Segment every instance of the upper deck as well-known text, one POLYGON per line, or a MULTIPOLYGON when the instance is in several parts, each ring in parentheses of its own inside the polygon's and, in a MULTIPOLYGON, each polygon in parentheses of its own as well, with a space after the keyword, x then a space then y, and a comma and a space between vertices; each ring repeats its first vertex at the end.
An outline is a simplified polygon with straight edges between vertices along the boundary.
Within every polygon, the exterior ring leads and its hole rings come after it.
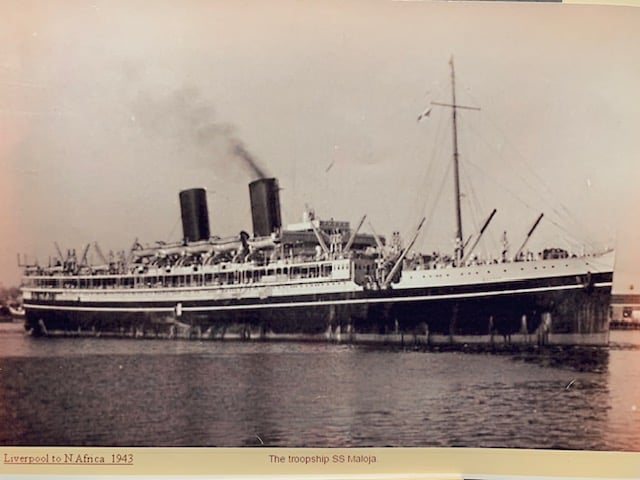
POLYGON ((327 281, 357 279, 355 261, 348 259, 325 260, 327 261, 301 262, 278 261, 264 266, 251 263, 223 263, 211 265, 185 266, 176 266, 169 268, 150 267, 121 274, 77 274, 60 272, 55 274, 28 275, 23 278, 23 290, 28 291, 47 289, 113 289, 152 288, 173 288, 207 286, 267 284, 289 282, 302 282, 320 279, 327 281))

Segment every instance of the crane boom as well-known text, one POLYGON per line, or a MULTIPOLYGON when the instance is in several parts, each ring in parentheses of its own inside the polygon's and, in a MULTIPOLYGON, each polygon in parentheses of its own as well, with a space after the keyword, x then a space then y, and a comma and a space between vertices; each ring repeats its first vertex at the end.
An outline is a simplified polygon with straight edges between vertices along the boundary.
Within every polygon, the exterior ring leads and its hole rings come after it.
POLYGON ((363 224, 366 218, 366 214, 365 214, 360 221, 357 228, 354 230, 349 239, 343 251, 345 253, 349 251, 352 245, 355 240, 356 236, 363 224))
POLYGON ((371 222, 368 222, 368 225, 373 234, 376 244, 382 255, 383 249, 384 251, 384 246, 381 241, 376 232, 371 222))
POLYGON ((65 258, 62 253, 60 248, 57 242, 54 242, 55 247, 58 254, 59 259, 61 263, 63 263, 65 262, 65 258))
POLYGON ((103 264, 108 265, 108 262, 102 252, 97 242, 95 242, 94 245, 95 249, 103 264))
POLYGON ((393 267, 389 273, 386 277, 383 283, 383 288, 387 288, 393 278, 397 272, 401 265, 405 257, 408 252, 412 247, 417 239, 421 229, 427 217, 423 217, 411 241, 407 247, 403 251, 399 257, 396 261, 393 267))
POLYGON ((513 258, 517 259, 525 247, 533 233, 538 226, 544 215, 544 213, 541 213, 529 231, 525 239, 520 247, 517 251, 513 258))
POLYGON ((497 211, 495 208, 485 222, 479 233, 478 237, 475 241, 471 248, 468 250, 466 254, 461 261, 461 265, 464 265, 478 244, 484 233, 489 224, 492 220, 497 211))
POLYGON ((310 223, 310 224, 315 235, 325 255, 329 256, 329 250, 323 238, 321 233, 315 225, 313 219, 310 223))

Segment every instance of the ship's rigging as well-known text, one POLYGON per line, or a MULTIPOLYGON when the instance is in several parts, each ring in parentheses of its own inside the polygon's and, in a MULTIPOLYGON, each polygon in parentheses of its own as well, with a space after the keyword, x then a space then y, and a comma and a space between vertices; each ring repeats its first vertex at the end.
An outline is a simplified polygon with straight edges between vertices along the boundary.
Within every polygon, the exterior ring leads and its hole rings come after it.
MULTIPOLYGON (((456 76, 453 55, 449 62, 449 81, 451 102, 430 101, 428 109, 418 117, 418 122, 428 116, 427 128, 436 131, 429 136, 435 139, 423 183, 427 189, 434 187, 435 158, 442 154, 440 146, 445 136, 442 130, 443 116, 433 115, 441 106, 451 111, 451 148, 444 173, 435 177, 443 179, 430 197, 425 200, 422 209, 431 225, 436 223, 441 231, 442 222, 432 221, 446 186, 441 182, 450 182, 453 177, 454 232, 452 245, 445 246, 439 240, 432 244, 434 231, 427 227, 429 242, 437 251, 453 251, 453 261, 460 266, 470 260, 469 245, 474 249, 479 245, 488 243, 482 237, 489 237, 493 247, 484 249, 484 255, 488 258, 495 258, 495 252, 507 243, 507 230, 501 231, 497 242, 495 236, 483 221, 489 214, 489 210, 481 200, 476 184, 481 180, 490 184, 485 190, 503 192, 532 213, 530 222, 535 222, 534 227, 522 227, 522 233, 509 231, 515 237, 515 245, 521 247, 505 256, 511 260, 523 255, 533 255, 523 250, 541 223, 548 225, 543 230, 554 227, 560 239, 549 239, 548 232, 545 238, 546 243, 555 243, 576 254, 593 253, 608 249, 592 243, 589 232, 551 191, 547 184, 519 151, 504 139, 496 146, 487 141, 478 131, 472 128, 473 121, 464 121, 465 135, 463 141, 465 151, 461 156, 459 138, 461 122, 460 110, 481 111, 481 107, 459 103, 456 87, 456 76), (503 161, 502 169, 522 183, 524 187, 518 187, 511 181, 496 181, 489 172, 489 168, 480 165, 477 158, 481 149, 477 145, 473 152, 467 143, 471 140, 489 150, 489 154, 503 161), (514 153, 507 157, 502 150, 506 143, 514 153), (465 237, 463 231, 469 229, 472 224, 474 233, 465 237), (535 203, 526 196, 532 192, 536 199, 535 203), (513 159, 518 160, 520 164, 514 164, 513 159)), ((503 198, 498 203, 495 199, 490 204, 491 208, 502 210, 503 198)), ((503 138, 507 138, 494 122, 490 122, 503 138)), ((423 250, 428 240, 424 237, 421 243, 423 250)), ((463 91, 472 98, 468 87, 463 91)), ((488 221, 492 221, 495 213, 491 213, 488 221)), ((483 111, 482 120, 487 118, 483 111)), ((514 215, 512 209, 507 214, 514 215)))
POLYGON ((450 59, 451 75, 451 85, 452 101, 450 104, 432 101, 431 105, 450 108, 452 113, 452 124, 454 183, 456 218, 456 230, 455 244, 456 246, 454 256, 457 264, 460 264, 464 256, 464 240, 462 226, 461 197, 460 182, 458 140, 457 117, 457 109, 480 110, 480 108, 471 106, 461 105, 456 103, 455 75, 455 69, 452 55, 450 59))

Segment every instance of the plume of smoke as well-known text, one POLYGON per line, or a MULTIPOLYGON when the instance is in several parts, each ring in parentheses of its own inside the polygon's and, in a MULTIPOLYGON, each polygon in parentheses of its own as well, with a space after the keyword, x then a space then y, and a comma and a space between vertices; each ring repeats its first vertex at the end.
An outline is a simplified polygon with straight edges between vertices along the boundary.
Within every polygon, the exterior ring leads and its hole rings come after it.
POLYGON ((196 88, 184 88, 162 98, 139 97, 133 104, 133 115, 140 126, 167 141, 175 142, 176 149, 186 153, 193 152, 196 157, 202 157, 216 161, 218 155, 238 161, 244 168, 248 169, 252 179, 263 178, 268 176, 252 154, 248 150, 243 141, 239 138, 233 125, 217 121, 214 109, 209 101, 205 99, 196 88))
POLYGON ((250 167, 258 178, 266 178, 267 176, 265 173, 256 162, 252 156, 247 150, 242 142, 235 138, 231 136, 232 145, 232 149, 235 155, 239 158, 243 159, 250 167))

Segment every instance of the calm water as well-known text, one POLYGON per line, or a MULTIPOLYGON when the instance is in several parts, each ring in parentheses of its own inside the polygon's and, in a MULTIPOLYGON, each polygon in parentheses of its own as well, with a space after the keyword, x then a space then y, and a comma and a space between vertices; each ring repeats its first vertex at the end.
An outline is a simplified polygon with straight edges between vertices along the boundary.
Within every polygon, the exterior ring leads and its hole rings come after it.
POLYGON ((107 339, 34 339, 23 335, 20 325, 0 324, 0 445, 249 446, 453 446, 622 450, 640 451, 640 332, 612 332, 610 349, 566 350, 552 353, 499 355, 452 352, 417 352, 327 344, 203 342, 107 339))

